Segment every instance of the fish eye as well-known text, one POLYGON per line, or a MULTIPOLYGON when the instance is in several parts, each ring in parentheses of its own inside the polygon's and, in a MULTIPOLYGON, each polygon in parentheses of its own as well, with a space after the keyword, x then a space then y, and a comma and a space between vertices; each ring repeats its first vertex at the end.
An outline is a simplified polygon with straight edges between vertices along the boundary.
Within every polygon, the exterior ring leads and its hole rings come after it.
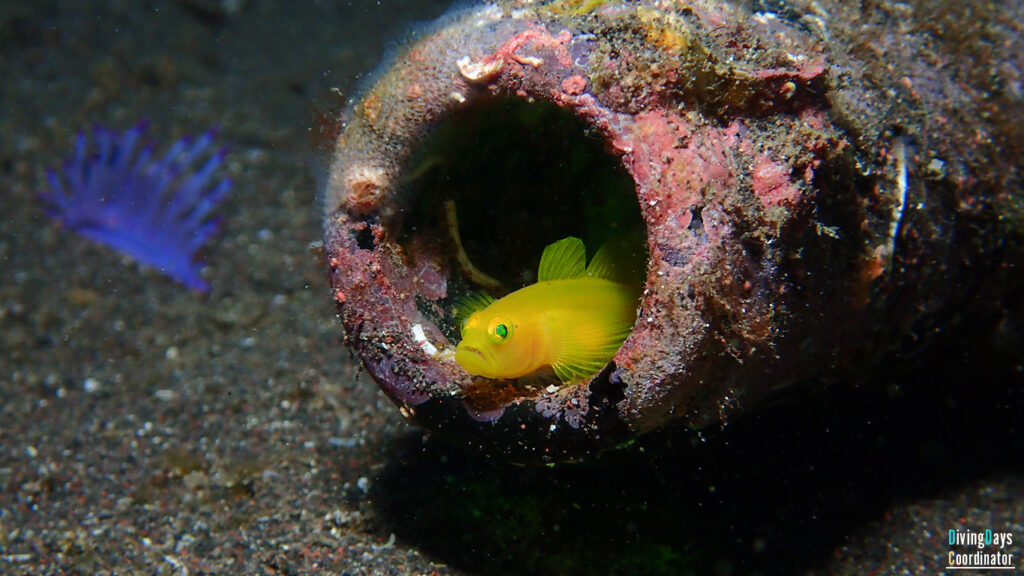
POLYGON ((488 334, 491 340, 496 344, 500 344, 506 342, 511 337, 513 325, 505 319, 497 317, 491 320, 488 331, 488 334))

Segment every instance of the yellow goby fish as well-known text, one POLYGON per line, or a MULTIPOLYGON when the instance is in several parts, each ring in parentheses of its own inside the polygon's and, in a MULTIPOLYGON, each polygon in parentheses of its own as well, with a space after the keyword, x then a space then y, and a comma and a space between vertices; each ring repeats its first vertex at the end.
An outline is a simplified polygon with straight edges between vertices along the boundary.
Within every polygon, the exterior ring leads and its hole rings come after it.
POLYGON ((498 300, 480 294, 457 306, 456 318, 462 319, 462 340, 456 348, 455 361, 470 374, 495 379, 511 379, 528 375, 549 366, 563 383, 578 382, 600 371, 612 358, 634 326, 641 284, 624 280, 625 273, 606 244, 586 266, 585 246, 579 238, 568 237, 547 246, 542 255, 536 283, 516 291, 498 300))

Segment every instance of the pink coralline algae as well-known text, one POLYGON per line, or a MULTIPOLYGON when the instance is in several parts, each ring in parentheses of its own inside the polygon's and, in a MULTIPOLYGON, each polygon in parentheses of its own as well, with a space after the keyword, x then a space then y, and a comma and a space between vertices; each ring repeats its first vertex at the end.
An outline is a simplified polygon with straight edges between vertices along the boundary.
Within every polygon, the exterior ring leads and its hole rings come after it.
POLYGON ((210 287, 201 276, 202 263, 198 258, 199 249, 217 232, 220 220, 215 213, 232 186, 230 179, 218 176, 228 150, 215 147, 213 130, 194 138, 187 137, 176 141, 164 155, 155 157, 153 143, 142 144, 146 124, 140 124, 122 133, 96 126, 90 134, 80 133, 74 141, 74 152, 63 164, 62 171, 48 170, 49 189, 38 193, 47 214, 77 234, 108 246, 160 271, 193 290, 207 291, 210 287))

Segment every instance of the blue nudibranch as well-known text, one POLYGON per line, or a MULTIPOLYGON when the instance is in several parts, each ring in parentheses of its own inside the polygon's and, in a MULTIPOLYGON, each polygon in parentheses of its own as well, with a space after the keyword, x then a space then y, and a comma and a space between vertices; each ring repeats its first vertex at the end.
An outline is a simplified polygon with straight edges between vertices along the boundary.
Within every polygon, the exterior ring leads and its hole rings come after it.
POLYGON ((226 148, 214 149, 214 130, 209 131, 196 138, 180 138, 162 157, 154 157, 154 143, 141 143, 147 126, 141 123, 121 134, 102 127, 94 127, 90 136, 80 132, 75 140, 73 155, 65 160, 62 172, 48 170, 49 190, 38 193, 49 215, 82 236, 107 245, 143 263, 154 267, 193 290, 206 291, 210 288, 200 275, 203 264, 197 257, 198 250, 219 228, 219 219, 214 213, 231 188, 231 180, 217 176, 227 153, 226 148))

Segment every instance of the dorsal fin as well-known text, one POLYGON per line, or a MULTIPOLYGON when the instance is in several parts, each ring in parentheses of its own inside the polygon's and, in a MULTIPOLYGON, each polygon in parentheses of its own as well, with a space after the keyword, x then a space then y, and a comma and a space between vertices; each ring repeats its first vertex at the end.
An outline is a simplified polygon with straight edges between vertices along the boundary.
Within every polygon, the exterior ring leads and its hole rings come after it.
POLYGON ((575 278, 585 275, 586 270, 586 256, 584 244, 581 239, 574 237, 568 237, 546 246, 542 254, 538 271, 538 281, 545 281, 575 278))
POLYGON ((615 255, 610 247, 610 242, 605 242, 591 260, 586 269, 587 276, 617 281, 618 279, 618 264, 617 266, 615 255))
POLYGON ((642 238, 635 239, 621 236, 606 241, 592 258, 586 269, 586 275, 591 277, 605 279, 620 283, 630 284, 642 282, 645 262, 642 247, 642 238))
POLYGON ((461 330, 465 323, 472 314, 481 310, 485 309, 495 302, 495 298, 487 294, 479 292, 469 292, 457 298, 454 305, 454 318, 461 330))

